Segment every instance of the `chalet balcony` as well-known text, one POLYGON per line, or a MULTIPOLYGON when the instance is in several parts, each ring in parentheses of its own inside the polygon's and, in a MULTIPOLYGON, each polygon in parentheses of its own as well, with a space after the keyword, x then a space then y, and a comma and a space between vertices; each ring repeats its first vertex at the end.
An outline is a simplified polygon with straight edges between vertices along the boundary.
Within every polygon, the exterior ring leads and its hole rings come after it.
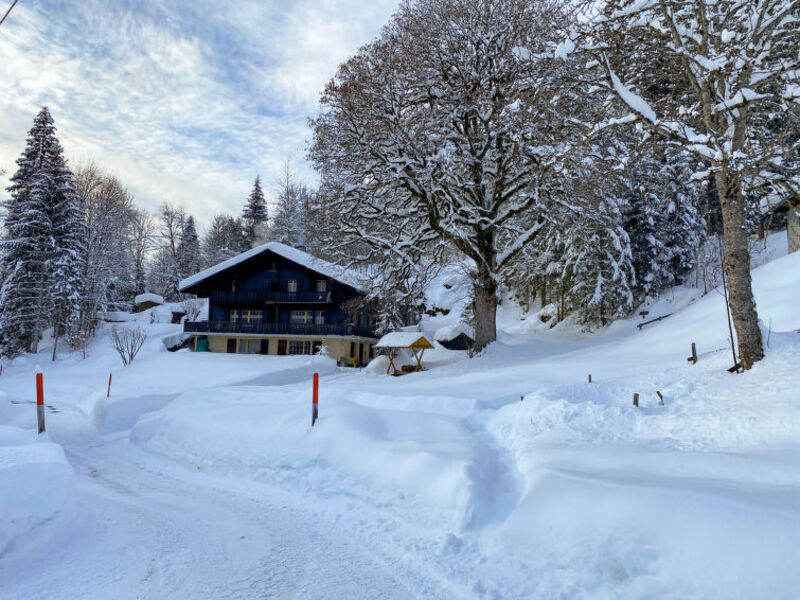
POLYGON ((197 321, 191 322, 187 321, 184 325, 184 332, 195 334, 235 334, 315 336, 319 337, 328 336, 348 336, 378 338, 373 328, 342 324, 307 324, 285 323, 248 323, 221 321, 197 321))
POLYGON ((213 291, 210 296, 212 302, 220 304, 251 305, 262 305, 270 303, 293 303, 324 304, 333 302, 330 292, 283 292, 261 291, 213 291))

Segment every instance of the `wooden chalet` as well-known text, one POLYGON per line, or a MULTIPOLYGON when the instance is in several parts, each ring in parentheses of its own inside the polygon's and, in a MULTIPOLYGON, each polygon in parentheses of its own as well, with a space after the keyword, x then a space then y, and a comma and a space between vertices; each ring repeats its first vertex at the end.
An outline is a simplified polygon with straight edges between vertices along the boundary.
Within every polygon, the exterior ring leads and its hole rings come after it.
POLYGON ((209 299, 209 321, 185 322, 184 331, 194 335, 194 350, 199 351, 277 355, 315 354, 323 343, 333 359, 352 365, 364 365, 374 354, 373 346, 377 341, 370 315, 364 311, 346 312, 343 306, 366 295, 366 291, 358 287, 345 269, 312 256, 305 252, 277 242, 269 242, 191 276, 180 283, 179 291, 209 299))

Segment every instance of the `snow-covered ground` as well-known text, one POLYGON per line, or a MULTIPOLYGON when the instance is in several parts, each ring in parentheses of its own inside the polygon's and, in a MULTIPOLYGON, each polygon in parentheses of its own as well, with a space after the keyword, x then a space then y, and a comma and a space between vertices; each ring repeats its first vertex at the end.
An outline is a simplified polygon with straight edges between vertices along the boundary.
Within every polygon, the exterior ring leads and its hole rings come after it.
MULTIPOLYGON (((756 297, 769 345, 766 358, 744 375, 729 375, 728 331, 722 297, 677 290, 648 305, 649 318, 672 312, 672 316, 638 330, 641 316, 617 322, 600 334, 588 335, 563 326, 550 329, 534 315, 523 318, 509 301, 501 309, 501 340, 477 358, 437 350, 431 370, 395 379, 377 369, 338 369, 330 359, 167 352, 162 339, 179 335, 180 326, 149 322, 148 312, 136 317, 150 332, 149 342, 132 365, 124 369, 103 331, 85 359, 65 356, 51 364, 47 353, 3 363, 0 387, 0 599, 66 598, 795 598, 800 583, 800 409, 800 254, 777 258, 753 271, 756 297), (38 361, 45 375, 48 434, 36 440, 33 374, 38 361), (321 373, 320 421, 310 429, 310 379, 314 371, 321 373), (701 358, 696 366, 686 362, 693 341, 701 358), (111 398, 105 399, 109 371, 114 371, 111 398), (640 408, 632 407, 633 392, 640 393, 640 408)), ((426 331, 449 326, 438 316, 426 323, 426 331)))

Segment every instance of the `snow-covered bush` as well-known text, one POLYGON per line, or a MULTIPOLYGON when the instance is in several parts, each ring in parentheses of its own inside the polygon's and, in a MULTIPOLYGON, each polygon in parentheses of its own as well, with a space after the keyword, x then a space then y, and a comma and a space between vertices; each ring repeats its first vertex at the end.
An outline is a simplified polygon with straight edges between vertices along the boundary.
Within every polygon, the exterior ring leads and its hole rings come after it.
POLYGON ((131 327, 112 327, 111 335, 114 347, 121 357, 124 367, 132 362, 147 339, 147 331, 142 326, 131 327))

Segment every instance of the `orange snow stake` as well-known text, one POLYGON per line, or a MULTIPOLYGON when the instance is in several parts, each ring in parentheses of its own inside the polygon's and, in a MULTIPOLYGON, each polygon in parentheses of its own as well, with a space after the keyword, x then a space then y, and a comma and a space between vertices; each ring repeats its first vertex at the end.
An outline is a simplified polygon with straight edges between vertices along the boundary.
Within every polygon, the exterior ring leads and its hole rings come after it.
POLYGON ((319 381, 319 377, 318 373, 313 373, 313 385, 312 408, 312 427, 313 427, 318 417, 318 399, 319 381))
POLYGON ((111 397, 110 396, 110 392, 112 380, 112 373, 109 374, 108 385, 107 398, 111 397))
POLYGON ((43 374, 39 371, 36 375, 37 410, 38 431, 39 435, 45 431, 44 401, 43 380, 43 374))

